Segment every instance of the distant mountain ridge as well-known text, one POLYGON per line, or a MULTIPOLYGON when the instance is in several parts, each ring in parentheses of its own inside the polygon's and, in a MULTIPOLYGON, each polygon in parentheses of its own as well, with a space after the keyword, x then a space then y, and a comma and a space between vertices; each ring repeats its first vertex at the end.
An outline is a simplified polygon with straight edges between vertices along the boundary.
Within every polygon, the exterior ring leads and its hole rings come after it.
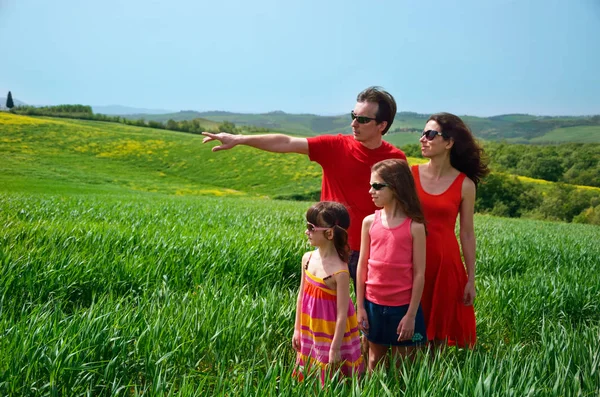
MULTIPOLYGON (((514 143, 563 143, 567 142, 600 143, 600 115, 594 116, 539 116, 524 114, 506 114, 488 117, 461 116, 470 127, 477 138, 488 140, 504 140, 514 143)), ((266 128, 275 131, 306 136, 325 134, 350 133, 350 115, 324 116, 309 114, 290 114, 280 111, 256 114, 238 113, 223 111, 212 111, 200 112, 188 110, 182 112, 154 115, 140 114, 123 116, 132 119, 143 118, 148 121, 152 120, 165 122, 169 120, 180 121, 202 118, 218 122, 228 121, 240 126, 254 126, 266 128)), ((408 141, 416 143, 415 136, 406 136, 407 133, 416 133, 421 131, 429 115, 404 111, 397 114, 386 140, 396 144, 403 144, 408 141)))
POLYGON ((146 114, 163 114, 172 113, 172 110, 156 109, 138 108, 120 105, 106 105, 104 106, 92 106, 94 113, 97 113, 109 115, 119 115, 146 114))

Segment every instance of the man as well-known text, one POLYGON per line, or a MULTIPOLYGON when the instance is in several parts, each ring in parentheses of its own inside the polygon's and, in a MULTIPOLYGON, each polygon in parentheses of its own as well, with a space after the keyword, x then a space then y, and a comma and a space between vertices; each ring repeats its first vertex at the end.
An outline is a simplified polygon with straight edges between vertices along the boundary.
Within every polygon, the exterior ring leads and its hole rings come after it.
POLYGON ((251 135, 233 135, 226 133, 215 134, 204 132, 205 137, 203 143, 218 140, 221 144, 212 148, 213 152, 228 149, 240 144, 271 152, 284 153, 296 153, 308 155, 310 160, 319 163, 323 170, 321 201, 335 201, 345 205, 350 214, 349 245, 352 251, 349 261, 350 276, 356 284, 356 269, 361 240, 361 227, 364 217, 373 213, 376 208, 369 193, 370 171, 371 166, 379 161, 390 158, 398 158, 406 160, 404 153, 382 139, 393 123, 397 108, 393 96, 379 87, 368 87, 357 96, 357 102, 351 114, 352 120, 351 124, 353 135, 325 135, 307 138, 300 138, 279 134, 251 135))

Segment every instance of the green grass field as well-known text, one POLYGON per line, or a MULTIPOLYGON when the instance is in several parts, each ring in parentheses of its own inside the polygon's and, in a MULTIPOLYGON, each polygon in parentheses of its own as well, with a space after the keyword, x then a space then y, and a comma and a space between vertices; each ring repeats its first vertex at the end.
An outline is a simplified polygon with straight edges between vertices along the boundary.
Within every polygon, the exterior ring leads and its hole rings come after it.
MULTIPOLYGON (((213 154, 199 136, 103 123, 10 116, 0 115, 0 150, 2 161, 0 191, 0 395, 312 395, 320 388, 314 378, 299 384, 291 378, 294 359, 291 340, 301 255, 309 249, 304 234, 304 212, 311 203, 268 199, 275 196, 317 191, 320 171, 303 156, 265 154, 245 148, 213 154)), ((478 243, 476 316, 479 342, 473 351, 449 349, 441 354, 419 356, 414 362, 403 363, 402 371, 380 370, 365 379, 329 385, 320 395, 360 395, 597 396, 600 391, 600 254, 597 226, 475 216, 478 243)))

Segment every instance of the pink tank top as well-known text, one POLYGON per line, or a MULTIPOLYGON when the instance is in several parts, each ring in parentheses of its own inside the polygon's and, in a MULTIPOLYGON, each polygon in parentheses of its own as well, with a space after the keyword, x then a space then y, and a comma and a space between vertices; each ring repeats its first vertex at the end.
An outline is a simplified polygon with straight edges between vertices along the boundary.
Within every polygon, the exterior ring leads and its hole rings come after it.
POLYGON ((399 306, 409 304, 411 299, 413 279, 413 260, 412 256, 413 246, 411 230, 411 219, 407 218, 402 224, 393 228, 384 227, 381 221, 381 211, 377 210, 369 232, 370 238, 370 253, 368 261, 365 298, 378 305, 399 306))

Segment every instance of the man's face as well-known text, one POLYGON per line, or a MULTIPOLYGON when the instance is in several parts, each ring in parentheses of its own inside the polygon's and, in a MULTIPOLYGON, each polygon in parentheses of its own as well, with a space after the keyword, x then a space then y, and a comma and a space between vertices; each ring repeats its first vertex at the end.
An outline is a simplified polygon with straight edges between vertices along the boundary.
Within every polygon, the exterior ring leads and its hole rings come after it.
MULTIPOLYGON (((364 144, 375 143, 379 143, 382 138, 382 132, 387 124, 385 121, 378 124, 376 120, 371 120, 366 123, 362 124, 358 122, 358 118, 352 120, 351 125, 354 138, 358 141, 364 144)), ((379 104, 370 102, 357 102, 353 111, 355 116, 361 116, 374 119, 376 116, 379 104)))

